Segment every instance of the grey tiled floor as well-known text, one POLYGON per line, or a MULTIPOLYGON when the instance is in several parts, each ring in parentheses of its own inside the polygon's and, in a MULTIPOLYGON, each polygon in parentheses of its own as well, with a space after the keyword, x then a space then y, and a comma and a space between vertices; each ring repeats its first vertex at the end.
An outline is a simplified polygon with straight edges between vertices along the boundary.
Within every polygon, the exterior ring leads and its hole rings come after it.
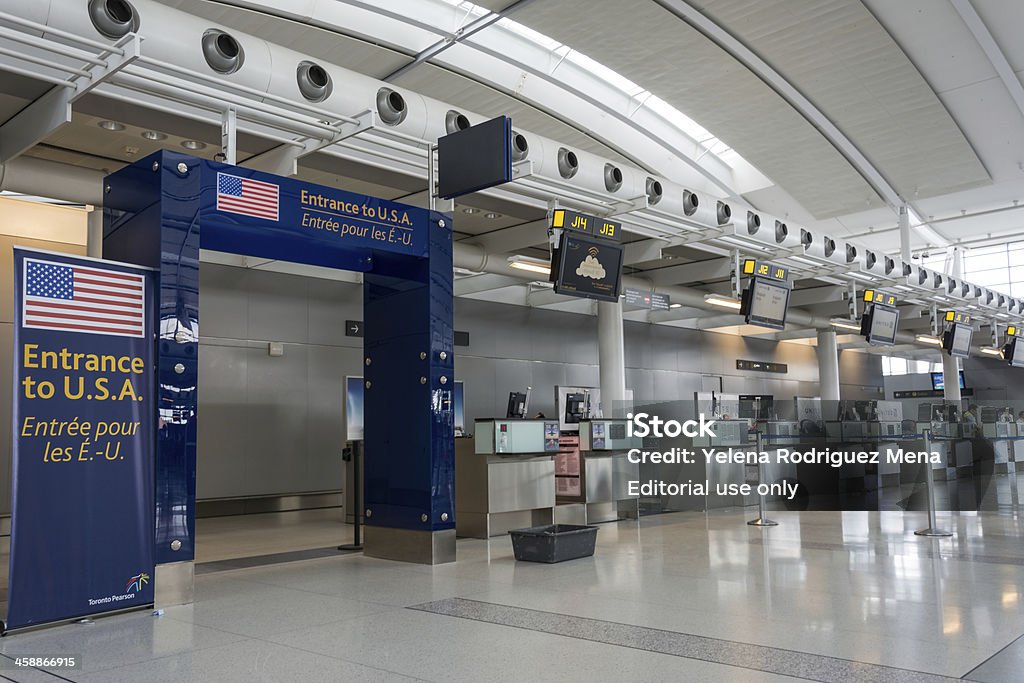
MULTIPOLYGON (((955 539, 935 540, 912 536, 924 515, 909 513, 772 513, 781 526, 763 531, 743 524, 750 512, 728 511, 710 514, 682 513, 601 526, 596 557, 555 565, 515 563, 508 538, 458 541, 459 562, 435 567, 400 564, 351 555, 199 575, 194 605, 168 609, 162 618, 138 612, 9 637, 0 641, 2 653, 79 654, 84 667, 59 674, 71 681, 360 681, 365 680, 508 681, 762 681, 828 678, 823 672, 842 667, 847 680, 930 680, 946 677, 992 682, 1022 680, 1024 621, 1024 521, 1009 515, 967 514, 939 520, 958 531, 955 539), (430 610, 408 608, 439 601, 447 607, 430 610), (792 653, 795 668, 780 665, 792 653)), ((0 675, 16 681, 57 681, 46 673, 3 670, 0 675)))

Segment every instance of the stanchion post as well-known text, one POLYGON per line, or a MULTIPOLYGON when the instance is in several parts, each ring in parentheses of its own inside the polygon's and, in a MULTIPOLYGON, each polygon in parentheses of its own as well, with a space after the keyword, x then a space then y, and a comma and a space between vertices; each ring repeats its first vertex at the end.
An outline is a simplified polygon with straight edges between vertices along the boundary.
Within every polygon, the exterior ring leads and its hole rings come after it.
MULTIPOLYGON (((937 525, 935 503, 935 492, 934 477, 931 463, 926 461, 926 483, 928 503, 928 527, 914 532, 915 535, 929 537, 949 537, 953 536, 953 532, 948 530, 939 529, 937 525)), ((930 431, 926 430, 923 435, 924 441, 924 449, 926 453, 931 453, 931 439, 930 431)))
POLYGON ((355 551, 363 550, 361 539, 361 517, 363 512, 361 471, 362 449, 360 442, 353 442, 351 449, 352 454, 353 490, 353 543, 338 546, 338 550, 355 551))
MULTIPOLYGON (((765 494, 759 491, 758 498, 758 508, 759 514, 757 518, 747 522, 748 525, 762 527, 770 527, 778 525, 778 523, 767 518, 765 496, 765 494)), ((762 434, 759 429, 756 433, 756 448, 758 455, 758 484, 759 488, 764 483, 765 477, 765 465, 760 456, 763 451, 762 442, 762 434)))

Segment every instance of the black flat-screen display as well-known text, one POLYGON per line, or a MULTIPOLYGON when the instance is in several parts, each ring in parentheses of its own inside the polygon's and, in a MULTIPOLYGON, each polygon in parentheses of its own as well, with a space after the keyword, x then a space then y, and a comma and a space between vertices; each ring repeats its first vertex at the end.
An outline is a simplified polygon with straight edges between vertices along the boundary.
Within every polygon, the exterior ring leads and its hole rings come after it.
POLYGON ((899 309, 883 305, 873 304, 870 313, 870 323, 866 339, 870 344, 883 345, 894 345, 899 319, 899 309))
POLYGON ((438 196, 449 199, 505 183, 511 180, 511 161, 512 123, 509 117, 501 116, 438 138, 438 196))
MULTIPOLYGON (((941 372, 931 372, 931 381, 933 390, 944 390, 944 374, 941 372)), ((966 388, 965 384, 964 371, 960 369, 959 374, 959 385, 961 389, 966 388)))
POLYGON ((552 272, 555 292, 566 295, 614 302, 619 299, 623 258, 623 245, 605 240, 592 238, 565 230, 562 236, 561 241, 556 257, 556 267, 552 272))
POLYGON ((951 356, 965 358, 969 357, 973 333, 973 328, 967 325, 959 323, 955 323, 945 334, 943 340, 943 346, 951 356))
POLYGON ((784 329, 790 289, 786 284, 758 277, 751 280, 745 299, 745 319, 748 324, 753 324, 776 329, 784 329))

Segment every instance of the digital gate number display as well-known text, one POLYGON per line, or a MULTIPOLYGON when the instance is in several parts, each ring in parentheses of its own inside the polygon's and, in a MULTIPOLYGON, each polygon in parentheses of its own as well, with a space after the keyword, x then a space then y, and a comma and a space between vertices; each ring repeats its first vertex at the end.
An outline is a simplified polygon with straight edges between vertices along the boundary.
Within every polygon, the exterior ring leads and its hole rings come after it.
POLYGON ((594 236, 619 241, 621 233, 621 223, 604 218, 589 215, 565 209, 558 209, 553 212, 551 227, 584 233, 594 236))

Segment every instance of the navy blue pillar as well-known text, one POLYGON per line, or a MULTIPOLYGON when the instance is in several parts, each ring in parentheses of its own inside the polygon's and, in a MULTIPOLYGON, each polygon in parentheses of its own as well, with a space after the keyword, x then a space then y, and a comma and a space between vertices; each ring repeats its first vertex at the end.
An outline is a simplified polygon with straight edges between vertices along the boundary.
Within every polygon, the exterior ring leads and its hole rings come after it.
POLYGON ((106 178, 104 217, 104 257, 158 269, 158 300, 146 304, 158 306, 156 343, 158 426, 155 448, 155 512, 154 555, 157 566, 155 585, 159 603, 191 602, 192 564, 194 560, 197 391, 198 376, 199 250, 200 241, 199 202, 201 185, 197 159, 169 152, 157 154, 106 178))
POLYGON ((375 253, 373 269, 364 275, 364 394, 366 555, 431 564, 455 560, 454 471, 452 231, 450 216, 432 211, 429 221, 428 250, 426 258, 415 259, 401 255, 375 253))

